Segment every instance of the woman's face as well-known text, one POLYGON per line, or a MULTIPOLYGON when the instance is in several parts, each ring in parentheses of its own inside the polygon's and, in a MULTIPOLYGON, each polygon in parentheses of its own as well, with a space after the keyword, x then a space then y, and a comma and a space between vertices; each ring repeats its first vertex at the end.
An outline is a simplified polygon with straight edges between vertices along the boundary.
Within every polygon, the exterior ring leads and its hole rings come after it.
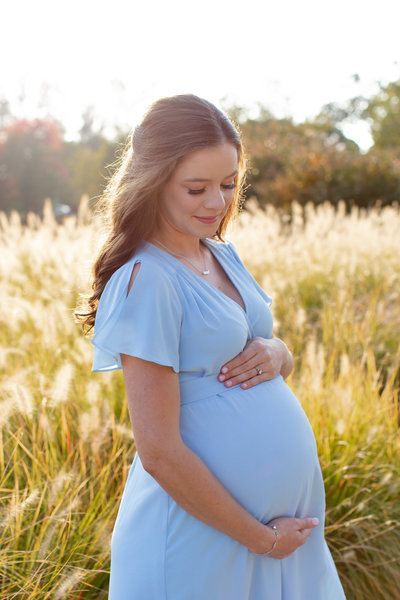
POLYGON ((159 218, 160 229, 168 231, 172 229, 177 233, 201 238, 213 235, 218 228, 220 223, 233 199, 237 179, 238 159, 237 148, 228 142, 215 147, 205 148, 194 152, 182 160, 162 192, 159 218), (216 217, 215 221, 205 222, 201 221, 198 217, 216 217))

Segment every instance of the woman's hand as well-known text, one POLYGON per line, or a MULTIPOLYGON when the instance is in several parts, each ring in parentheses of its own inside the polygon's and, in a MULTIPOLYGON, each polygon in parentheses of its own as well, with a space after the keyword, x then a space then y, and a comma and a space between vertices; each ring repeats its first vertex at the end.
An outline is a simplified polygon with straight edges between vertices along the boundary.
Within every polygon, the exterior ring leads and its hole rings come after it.
POLYGON ((293 358, 291 353, 284 342, 279 338, 274 337, 270 338, 255 337, 248 342, 243 350, 234 358, 223 365, 221 369, 221 374, 217 377, 228 388, 240 383, 242 384, 240 387, 247 389, 262 382, 274 378, 279 372, 286 378, 292 370, 293 366, 293 358), (258 374, 255 367, 261 368, 262 374, 258 374))
MULTIPOLYGON (((319 522, 313 522, 313 518, 309 517, 300 518, 292 517, 279 517, 271 520, 263 526, 275 524, 278 529, 278 537, 277 542, 273 550, 267 556, 279 559, 285 558, 294 552, 300 546, 305 544, 315 527, 319 526, 319 522)), ((268 541, 263 543, 262 549, 254 550, 258 554, 266 554, 269 545, 270 549, 273 544, 268 541)), ((268 539, 272 538, 268 532, 268 539)))

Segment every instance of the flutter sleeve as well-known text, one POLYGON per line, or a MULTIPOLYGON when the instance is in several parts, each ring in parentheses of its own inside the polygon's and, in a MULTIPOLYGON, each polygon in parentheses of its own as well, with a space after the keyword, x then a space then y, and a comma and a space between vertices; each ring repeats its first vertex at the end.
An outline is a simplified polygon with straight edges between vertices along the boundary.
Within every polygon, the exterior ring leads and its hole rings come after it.
POLYGON ((231 241, 227 241, 227 246, 230 253, 233 258, 247 274, 250 278, 254 286, 259 293, 266 302, 269 308, 271 306, 273 299, 270 295, 265 292, 265 291, 260 285, 252 274, 246 267, 240 257, 234 245, 231 241))
POLYGON ((180 332, 182 317, 182 305, 174 281, 173 276, 147 257, 130 260, 114 272, 102 292, 97 309, 94 326, 94 333, 91 339, 93 346, 93 372, 121 369, 121 353, 131 355, 171 367, 175 372, 179 373, 179 354, 180 332), (137 261, 141 263, 139 272, 135 273, 135 277, 128 294, 128 285, 133 268, 137 261))

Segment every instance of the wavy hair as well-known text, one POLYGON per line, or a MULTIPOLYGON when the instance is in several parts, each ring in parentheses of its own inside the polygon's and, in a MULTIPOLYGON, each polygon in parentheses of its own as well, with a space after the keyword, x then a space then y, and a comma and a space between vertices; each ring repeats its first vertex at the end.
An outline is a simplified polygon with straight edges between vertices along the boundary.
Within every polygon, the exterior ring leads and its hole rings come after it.
POLYGON ((95 210, 104 222, 107 237, 92 264, 92 293, 88 295, 80 294, 85 303, 73 311, 74 316, 88 334, 94 325, 98 302, 105 286, 111 275, 131 257, 142 240, 150 237, 156 225, 160 193, 173 174, 180 161, 190 153, 203 148, 216 146, 227 142, 236 146, 238 157, 238 171, 233 199, 213 238, 225 242, 223 236, 231 219, 236 218, 242 209, 244 184, 248 165, 248 157, 242 141, 240 129, 225 113, 210 102, 193 94, 180 94, 173 96, 160 98, 150 105, 141 121, 129 135, 121 154, 116 163, 116 168, 107 183, 95 210), (80 312, 82 307, 89 312, 80 312))

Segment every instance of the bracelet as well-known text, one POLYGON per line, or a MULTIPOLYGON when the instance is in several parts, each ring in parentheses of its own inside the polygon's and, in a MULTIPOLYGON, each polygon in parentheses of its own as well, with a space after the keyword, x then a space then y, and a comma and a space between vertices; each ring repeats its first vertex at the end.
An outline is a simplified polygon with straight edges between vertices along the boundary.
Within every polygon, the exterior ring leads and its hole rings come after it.
POLYGON ((277 525, 266 525, 269 527, 273 529, 275 535, 275 539, 271 548, 266 552, 262 553, 262 555, 267 555, 271 553, 275 547, 277 543, 279 530, 278 529, 276 526, 277 525))

